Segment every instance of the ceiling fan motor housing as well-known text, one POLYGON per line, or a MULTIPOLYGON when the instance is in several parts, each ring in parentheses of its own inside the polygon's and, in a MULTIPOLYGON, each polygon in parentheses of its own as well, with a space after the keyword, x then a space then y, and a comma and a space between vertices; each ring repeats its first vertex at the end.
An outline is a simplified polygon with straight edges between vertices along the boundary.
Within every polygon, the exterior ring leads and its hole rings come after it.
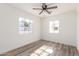
POLYGON ((43 5, 42 8, 44 10, 48 9, 47 8, 47 5, 43 5))

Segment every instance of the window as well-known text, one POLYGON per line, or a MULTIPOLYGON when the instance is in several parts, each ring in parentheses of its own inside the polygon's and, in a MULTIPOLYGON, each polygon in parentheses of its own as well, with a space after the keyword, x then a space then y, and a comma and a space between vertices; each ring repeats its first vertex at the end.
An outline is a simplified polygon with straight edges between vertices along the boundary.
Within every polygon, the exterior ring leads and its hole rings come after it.
POLYGON ((49 32, 52 33, 59 33, 59 21, 58 20, 56 21, 50 21, 49 24, 49 32))
POLYGON ((20 17, 19 20, 19 32, 22 33, 28 33, 32 32, 32 20, 29 20, 22 17, 20 17))

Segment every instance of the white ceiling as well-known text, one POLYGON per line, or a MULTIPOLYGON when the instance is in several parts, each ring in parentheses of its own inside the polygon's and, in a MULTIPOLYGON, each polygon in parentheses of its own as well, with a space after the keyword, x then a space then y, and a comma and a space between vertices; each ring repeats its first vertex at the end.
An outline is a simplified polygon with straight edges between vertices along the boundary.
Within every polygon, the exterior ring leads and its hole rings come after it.
POLYGON ((57 5, 59 7, 56 9, 48 10, 52 12, 50 15, 46 12, 43 12, 40 16, 39 14, 41 10, 34 10, 31 8, 41 8, 41 5, 43 4, 39 3, 10 3, 9 5, 13 6, 14 7, 18 8, 22 10, 30 13, 37 16, 42 17, 46 17, 55 15, 59 14, 73 10, 75 10, 76 6, 76 4, 72 3, 48 3, 46 4, 50 6, 48 7, 54 6, 52 5, 57 5))

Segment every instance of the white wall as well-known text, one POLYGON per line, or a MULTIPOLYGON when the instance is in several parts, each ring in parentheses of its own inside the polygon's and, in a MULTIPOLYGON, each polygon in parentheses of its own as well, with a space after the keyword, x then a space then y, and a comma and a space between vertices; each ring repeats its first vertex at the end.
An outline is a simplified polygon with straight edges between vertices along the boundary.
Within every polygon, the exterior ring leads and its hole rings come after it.
POLYGON ((79 6, 78 4, 77 11, 77 48, 79 52, 79 6))
POLYGON ((58 42, 70 45, 76 46, 76 14, 75 10, 68 12, 58 15, 57 15, 40 20, 44 23, 41 24, 43 24, 42 28, 43 28, 42 30, 43 34, 42 32, 42 37, 40 38, 51 41, 58 42), (51 21, 55 20, 59 20, 60 24, 60 33, 56 34, 50 34, 49 31, 49 21, 53 20, 51 21))
POLYGON ((35 41, 40 39, 40 19, 37 17, 28 13, 25 13, 24 11, 14 8, 12 8, 12 7, 5 4, 0 4, 0 53, 5 52, 9 50, 11 50, 26 44, 28 44, 35 41), (19 17, 26 17, 24 18, 33 20, 33 33, 20 35, 18 29, 19 31, 18 26, 19 23, 17 22, 19 21, 19 17))
POLYGON ((77 41, 76 40, 76 12, 74 11, 72 11, 58 15, 47 18, 41 18, 41 20, 40 22, 40 18, 39 18, 36 16, 32 15, 27 12, 27 13, 23 11, 12 7, 5 4, 0 4, 0 53, 8 51, 24 45, 27 44, 28 44, 35 41, 40 39, 40 36, 42 40, 43 39, 51 41, 58 42, 70 45, 72 45, 76 46, 76 42, 77 42, 77 46, 79 50, 79 17, 77 17, 77 20, 78 24, 77 22, 78 27, 77 28, 78 32, 77 41), (18 30, 18 26, 19 22, 18 24, 19 17, 22 17, 33 20, 33 33, 20 35, 18 30), (49 31, 49 26, 48 28, 49 24, 47 23, 51 20, 59 20, 60 22, 60 33, 58 34, 50 34, 49 31), (41 25, 41 29, 40 27, 41 25), (40 35, 41 33, 41 37, 40 35))

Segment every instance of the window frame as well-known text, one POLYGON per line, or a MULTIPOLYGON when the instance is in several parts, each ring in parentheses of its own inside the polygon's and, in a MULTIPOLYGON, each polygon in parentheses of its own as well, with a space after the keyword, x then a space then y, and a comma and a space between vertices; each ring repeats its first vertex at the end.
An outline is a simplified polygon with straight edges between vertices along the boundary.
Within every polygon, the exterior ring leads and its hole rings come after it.
POLYGON ((33 21, 28 19, 23 18, 25 17, 20 17, 19 20, 19 33, 23 34, 26 33, 32 33, 32 27, 33 21))
POLYGON ((49 21, 49 33, 59 33, 59 27, 60 23, 59 20, 55 20, 53 21, 49 21))

